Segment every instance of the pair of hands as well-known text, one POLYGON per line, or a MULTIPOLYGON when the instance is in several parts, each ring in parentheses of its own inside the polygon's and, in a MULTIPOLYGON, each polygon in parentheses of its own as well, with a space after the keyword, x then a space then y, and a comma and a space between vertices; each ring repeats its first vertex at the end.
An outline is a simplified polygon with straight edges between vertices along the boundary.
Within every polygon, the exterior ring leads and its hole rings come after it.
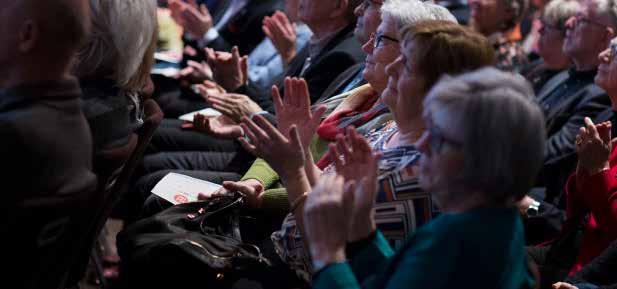
POLYGON ((212 73, 213 79, 228 91, 234 91, 244 84, 248 82, 248 56, 240 56, 238 47, 234 46, 230 52, 215 51, 211 48, 206 48, 204 49, 207 59, 207 63, 212 69, 212 73))
POLYGON ((295 25, 290 21, 286 14, 280 11, 276 11, 272 16, 266 16, 263 21, 262 29, 267 37, 269 38, 278 52, 280 54, 285 65, 289 64, 296 54, 296 41, 297 37, 295 25))
POLYGON ((196 0, 189 0, 185 2, 181 0, 168 0, 168 6, 171 12, 172 19, 179 25, 192 37, 198 39, 202 38, 207 31, 213 27, 213 19, 208 9, 205 4, 197 5, 196 0))
POLYGON ((336 174, 325 174, 319 179, 308 197, 304 207, 304 228, 312 259, 317 264, 327 264, 345 260, 345 248, 347 243, 365 239, 376 230, 373 207, 377 189, 378 163, 381 155, 373 153, 367 141, 352 128, 348 128, 345 137, 339 135, 335 144, 331 144, 329 148, 329 156, 333 159, 336 169, 336 174))
POLYGON ((579 169, 585 170, 588 174, 592 175, 600 172, 604 170, 610 169, 609 159, 613 147, 617 139, 611 139, 611 122, 609 121, 595 125, 589 117, 584 118, 585 123, 585 127, 581 127, 575 143, 578 156, 578 165, 579 169))
POLYGON ((285 88, 285 97, 281 98, 280 92, 275 85, 272 89, 272 96, 275 108, 278 130, 261 116, 257 115, 253 119, 243 118, 241 125, 249 140, 242 138, 238 139, 246 150, 265 160, 282 176, 295 172, 304 166, 309 145, 325 111, 326 106, 320 106, 311 112, 310 98, 307 83, 302 79, 287 77, 284 82, 285 88))

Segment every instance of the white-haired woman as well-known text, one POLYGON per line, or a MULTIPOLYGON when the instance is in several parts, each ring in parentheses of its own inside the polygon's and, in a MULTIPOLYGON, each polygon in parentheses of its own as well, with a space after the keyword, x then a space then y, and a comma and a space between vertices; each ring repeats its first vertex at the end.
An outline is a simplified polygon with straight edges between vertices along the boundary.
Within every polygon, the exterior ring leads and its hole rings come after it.
POLYGON ((415 232, 400 251, 395 254, 376 227, 371 209, 375 194, 376 155, 366 150, 366 143, 361 138, 348 141, 346 158, 365 162, 372 165, 372 169, 356 172, 357 176, 351 179, 336 175, 322 177, 308 196, 304 212, 306 236, 316 273, 312 288, 362 288, 401 288, 533 288, 534 281, 524 254, 524 235, 522 223, 515 204, 531 187, 542 164, 545 138, 543 115, 533 98, 533 92, 523 79, 491 68, 442 80, 431 91, 424 102, 424 118, 427 128, 417 145, 422 154, 420 165, 420 185, 427 191, 431 192, 442 208, 443 214, 415 232), (356 242, 348 243, 348 236, 359 236, 356 242))
POLYGON ((519 25, 527 10, 529 5, 529 0, 469 0, 470 12, 470 26, 487 37, 495 48, 497 59, 497 67, 503 70, 519 72, 527 62, 526 56, 520 44, 521 38, 519 25))
POLYGON ((85 46, 80 50, 74 71, 80 80, 84 96, 83 109, 92 131, 95 152, 106 147, 121 145, 132 131, 141 125, 142 112, 141 103, 142 99, 152 93, 153 87, 150 77, 150 70, 154 62, 153 54, 156 48, 157 32, 156 1, 144 0, 127 1, 123 0, 90 0, 92 30, 85 46))

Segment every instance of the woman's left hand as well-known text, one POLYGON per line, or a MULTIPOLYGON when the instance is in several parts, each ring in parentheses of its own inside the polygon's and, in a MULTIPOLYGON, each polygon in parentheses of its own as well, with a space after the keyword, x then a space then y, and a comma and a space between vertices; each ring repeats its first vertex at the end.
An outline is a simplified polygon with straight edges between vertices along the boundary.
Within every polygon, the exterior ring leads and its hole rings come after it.
POLYGON ((315 264, 325 265, 346 260, 345 249, 347 241, 347 232, 351 225, 351 221, 353 212, 354 195, 355 185, 351 184, 345 185, 343 176, 335 174, 326 174, 321 177, 313 189, 308 195, 304 208, 304 221, 305 237, 310 249, 312 259, 315 264))

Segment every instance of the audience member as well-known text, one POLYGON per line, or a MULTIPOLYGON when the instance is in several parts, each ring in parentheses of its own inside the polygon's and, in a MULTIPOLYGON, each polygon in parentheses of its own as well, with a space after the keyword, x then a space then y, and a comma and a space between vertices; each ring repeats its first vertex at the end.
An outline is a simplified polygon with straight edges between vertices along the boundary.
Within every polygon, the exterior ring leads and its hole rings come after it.
POLYGON ((150 71, 154 61, 153 56, 156 46, 156 7, 154 2, 145 0, 127 2, 123 0, 91 0, 90 11, 93 28, 86 44, 80 51, 75 69, 83 91, 83 109, 90 126, 93 137, 95 151, 124 144, 132 132, 142 124, 143 109, 141 104, 145 94, 151 93, 150 71))
POLYGON ((537 41, 537 52, 540 58, 527 65, 521 72, 532 84, 536 94, 544 84, 551 78, 558 73, 570 67, 572 63, 569 57, 564 53, 562 48, 565 36, 565 23, 570 17, 574 16, 579 9, 579 1, 575 0, 553 0, 546 5, 540 19, 541 26, 539 30, 539 35, 537 41))
POLYGON ((86 223, 92 218, 85 213, 95 205, 96 176, 92 172, 92 141, 86 120, 80 106, 81 91, 78 82, 71 74, 71 66, 77 51, 84 41, 90 28, 87 2, 78 0, 51 0, 47 1, 27 0, 1 0, 0 5, 0 73, 0 157, 3 161, 0 178, 5 191, 1 207, 0 232, 4 237, 0 244, 8 253, 4 260, 11 264, 3 269, 2 277, 12 288, 58 288, 64 284, 46 282, 61 280, 72 260, 71 255, 85 231, 86 227, 76 226, 81 222, 86 223), (67 253, 60 259, 51 259, 54 252, 67 253), (46 218, 40 210, 54 213, 46 218), (36 224, 34 216, 41 218, 36 224))
MULTIPOLYGON (((493 51, 486 38, 455 23, 453 16, 450 21, 427 21, 409 26, 401 31, 400 56, 386 68, 389 80, 382 96, 383 102, 389 107, 394 119, 366 134, 368 149, 383 154, 379 159, 379 192, 377 198, 377 221, 385 230, 386 239, 398 247, 403 244, 407 232, 413 231, 416 227, 424 224, 433 216, 433 207, 430 196, 418 187, 415 172, 419 153, 413 145, 424 132, 421 103, 426 93, 443 73, 454 74, 494 64, 493 51), (390 213, 396 209, 401 217, 397 218, 390 213)), ((291 99, 299 96, 285 95, 286 103, 277 105, 278 131, 285 132, 294 127, 300 132, 301 148, 278 143, 276 137, 270 136, 270 144, 263 144, 264 138, 256 138, 259 128, 248 119, 245 129, 253 145, 242 141, 247 149, 265 157, 281 177, 288 191, 291 210, 282 227, 282 231, 274 234, 273 239, 286 260, 293 265, 303 262, 308 267, 305 248, 302 244, 301 208, 304 195, 297 192, 309 190, 300 181, 305 177, 313 184, 321 172, 314 166, 310 152, 305 157, 297 155, 299 151, 309 151, 307 140, 316 132, 311 118, 304 119, 299 113, 289 113, 298 110, 291 99), (302 162, 306 158, 305 173, 299 174, 294 166, 302 162), (275 147, 279 148, 276 154, 272 151, 275 147)), ((366 171, 365 163, 360 162, 344 165, 338 154, 343 153, 343 159, 349 160, 342 135, 337 137, 336 144, 331 144, 328 157, 334 163, 324 170, 325 174, 337 173, 347 176, 353 175, 359 170, 366 171)), ((383 7, 383 19, 378 29, 379 34, 389 36, 396 26, 393 7, 387 1, 383 7)), ((347 129, 346 139, 360 137, 353 129, 347 129)), ((256 117, 255 121, 263 128, 263 118, 256 117)), ((368 63, 367 68, 378 64, 368 63)))
POLYGON ((523 227, 514 205, 531 187, 542 162, 544 135, 542 112, 534 101, 532 89, 520 78, 490 68, 453 78, 446 78, 436 85, 424 102, 423 118, 426 124, 426 131, 417 145, 422 154, 419 179, 422 189, 432 192, 445 214, 417 230, 397 254, 390 248, 380 231, 376 229, 374 214, 371 209, 375 194, 376 157, 361 140, 351 139, 350 159, 368 162, 365 170, 354 169, 355 173, 350 177, 341 174, 322 177, 309 193, 303 213, 307 240, 314 269, 313 288, 473 288, 532 288, 534 282, 524 255, 524 238, 523 227), (491 141, 479 147, 478 141, 483 140, 491 141))
POLYGON ((529 0, 469 0, 470 12, 470 26, 482 34, 486 36, 494 47, 497 58, 497 67, 504 70, 517 72, 521 70, 528 61, 520 44, 521 38, 519 30, 519 25, 527 10, 529 5, 529 0))
POLYGON ((540 175, 538 184, 546 188, 544 199, 541 195, 528 196, 519 204, 524 212, 529 208, 540 214, 538 221, 545 224, 536 230, 526 232, 534 240, 546 240, 554 237, 554 233, 559 232, 565 207, 562 190, 568 177, 575 168, 576 158, 574 141, 580 127, 585 125, 584 118, 588 117, 594 120, 602 111, 608 109, 610 100, 605 91, 593 83, 599 62, 598 54, 607 48, 617 29, 617 10, 613 9, 609 0, 587 0, 581 3, 580 10, 566 22, 566 35, 563 48, 564 52, 574 64, 568 71, 564 71, 554 76, 540 89, 537 98, 545 115, 547 136, 545 163, 540 175))
MULTIPOLYGON (((617 151, 613 146, 611 121, 603 122, 595 125, 590 118, 585 118, 585 125, 580 128, 575 143, 578 156, 578 165, 575 173, 571 175, 565 187, 567 198, 567 220, 559 236, 553 241, 540 247, 529 248, 529 252, 535 262, 539 264, 543 287, 548 288, 553 283, 564 279, 567 274, 571 276, 596 257, 609 246, 612 241, 617 239, 617 181, 614 176, 617 171, 617 151), (578 239, 577 235, 582 227, 582 238, 574 244, 570 242, 578 239)), ((607 90, 614 108, 616 103, 615 98, 617 94, 617 63, 613 58, 614 44, 599 55, 600 63, 595 80, 596 84, 607 90)))

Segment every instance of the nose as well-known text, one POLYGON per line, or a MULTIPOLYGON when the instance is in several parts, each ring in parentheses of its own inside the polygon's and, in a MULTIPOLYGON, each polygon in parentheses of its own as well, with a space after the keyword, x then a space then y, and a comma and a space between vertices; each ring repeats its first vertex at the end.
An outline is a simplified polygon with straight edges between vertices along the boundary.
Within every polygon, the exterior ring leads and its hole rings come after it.
POLYGON ((387 65, 385 70, 387 75, 391 77, 396 76, 398 67, 399 66, 402 64, 402 56, 398 56, 395 61, 387 65))
POLYGON ((371 35, 371 36, 367 42, 362 46, 362 50, 366 53, 370 55, 373 52, 374 48, 374 44, 375 38, 374 40, 374 35, 371 35))
POLYGON ((599 61, 602 63, 609 63, 610 61, 611 53, 611 49, 609 48, 601 52, 598 56, 599 61))

